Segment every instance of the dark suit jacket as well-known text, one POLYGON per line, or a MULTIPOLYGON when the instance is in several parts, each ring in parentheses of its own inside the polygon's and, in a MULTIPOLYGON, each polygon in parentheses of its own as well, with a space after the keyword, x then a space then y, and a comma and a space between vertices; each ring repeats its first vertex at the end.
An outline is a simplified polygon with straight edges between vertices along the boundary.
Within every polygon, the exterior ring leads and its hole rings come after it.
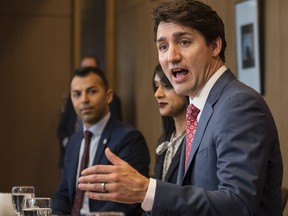
MULTIPOLYGON (((117 155, 125 161, 132 165, 137 170, 142 174, 148 177, 149 171, 149 166, 150 158, 148 148, 144 138, 140 132, 130 127, 111 117, 107 123, 102 133, 94 160, 93 165, 98 164, 110 164, 104 153, 105 148, 108 147, 117 155)), ((63 172, 59 186, 54 196, 52 204, 53 214, 70 214, 71 211, 76 190, 76 179, 79 154, 83 133, 80 132, 73 135, 68 143, 66 152, 63 172)), ((142 211, 140 204, 129 205, 103 201, 89 200, 90 211, 121 211, 125 212, 126 216, 132 216, 141 215, 142 211)))
POLYGON ((177 185, 157 180, 156 194, 152 211, 153 216, 177 215, 182 216, 194 215, 201 216, 247 216, 252 215, 267 216, 281 216, 281 188, 283 168, 277 131, 273 118, 266 103, 258 93, 237 80, 233 74, 228 70, 219 78, 211 90, 202 112, 194 139, 186 172, 184 168, 184 158, 185 144, 181 156, 178 175, 177 185))
MULTIPOLYGON (((179 164, 182 148, 183 143, 184 141, 184 137, 183 139, 171 162, 164 180, 168 182, 175 183, 175 185, 177 181, 178 169, 179 164)), ((161 180, 162 179, 163 165, 166 153, 167 150, 160 155, 157 158, 154 171, 155 176, 154 177, 161 180)))
MULTIPOLYGON (((60 157, 59 166, 62 170, 63 167, 65 154, 65 148, 62 144, 64 139, 66 138, 70 138, 75 132, 75 126, 77 118, 77 115, 74 109, 70 94, 67 98, 67 100, 62 114, 61 112, 60 121, 57 130, 57 134, 60 145, 60 153, 61 153, 60 157)), ((122 119, 122 115, 121 102, 119 96, 118 97, 115 93, 111 102, 109 105, 109 109, 112 117, 113 117, 121 121, 122 119)))
POLYGON ((70 95, 69 96, 67 99, 65 107, 63 111, 63 113, 61 113, 60 120, 57 130, 57 134, 60 145, 60 150, 61 155, 60 156, 59 167, 62 168, 64 163, 65 149, 62 144, 64 138, 69 137, 75 132, 75 124, 77 117, 77 115, 74 109, 70 95))

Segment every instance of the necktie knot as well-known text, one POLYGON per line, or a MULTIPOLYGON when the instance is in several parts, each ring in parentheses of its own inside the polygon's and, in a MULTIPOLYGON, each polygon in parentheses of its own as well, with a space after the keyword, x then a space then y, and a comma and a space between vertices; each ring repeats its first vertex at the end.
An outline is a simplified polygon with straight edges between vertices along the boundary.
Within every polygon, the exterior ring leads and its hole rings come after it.
POLYGON ((197 119, 197 117, 200 111, 197 107, 192 104, 190 104, 189 106, 188 104, 186 115, 186 122, 187 120, 188 119, 197 119))
POLYGON ((87 140, 91 140, 92 132, 91 132, 88 130, 87 129, 84 133, 84 137, 85 141, 87 140))

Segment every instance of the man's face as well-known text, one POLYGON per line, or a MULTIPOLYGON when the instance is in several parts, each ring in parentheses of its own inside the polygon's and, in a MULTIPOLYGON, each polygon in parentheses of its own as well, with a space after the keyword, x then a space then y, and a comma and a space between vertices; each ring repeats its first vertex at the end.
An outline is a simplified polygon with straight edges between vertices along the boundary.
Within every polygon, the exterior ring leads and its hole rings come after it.
POLYGON ((156 45, 157 45, 159 61, 167 77, 170 81, 177 93, 181 95, 187 95, 193 98, 201 89, 213 74, 219 67, 219 53, 220 51, 218 46, 219 41, 217 39, 216 43, 207 44, 203 36, 196 30, 171 22, 161 22, 158 27, 157 34, 156 45))
POLYGON ((75 76, 71 83, 71 97, 72 101, 75 111, 79 117, 83 120, 84 125, 88 128, 102 119, 109 111, 109 104, 112 98, 112 90, 105 90, 101 81, 100 77, 92 73, 91 73, 84 77, 75 76))

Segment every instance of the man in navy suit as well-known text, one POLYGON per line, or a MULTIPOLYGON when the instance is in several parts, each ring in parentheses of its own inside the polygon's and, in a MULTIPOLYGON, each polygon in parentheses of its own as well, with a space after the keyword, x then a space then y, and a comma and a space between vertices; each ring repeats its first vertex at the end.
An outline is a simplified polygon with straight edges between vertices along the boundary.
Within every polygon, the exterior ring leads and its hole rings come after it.
MULTIPOLYGON (((60 144, 60 150, 61 155, 60 156, 59 166, 62 170, 63 166, 65 153, 65 149, 70 137, 76 132, 78 132, 78 130, 82 130, 82 123, 77 116, 73 106, 70 94, 69 95, 62 113, 61 114, 60 121, 57 130, 57 134, 60 144)), ((121 102, 119 96, 117 96, 114 91, 113 94, 113 98, 109 105, 110 112, 113 117, 121 121, 122 121, 122 115, 121 102)), ((82 58, 81 62, 80 67, 100 67, 99 61, 96 57, 91 55, 87 55, 82 58)))
MULTIPOLYGON (((78 177, 81 176, 80 163, 84 148, 84 144, 83 131, 89 130, 92 134, 91 140, 88 166, 99 164, 111 164, 104 153, 105 148, 109 147, 114 152, 122 159, 130 164, 139 172, 145 176, 148 176, 150 158, 148 148, 142 134, 137 130, 124 124, 112 117, 109 108, 109 104, 112 100, 113 94, 111 89, 109 89, 107 80, 104 74, 99 68, 91 67, 87 67, 76 70, 71 82, 71 97, 74 108, 77 114, 83 120, 83 130, 74 134, 69 140, 66 150, 62 177, 57 190, 53 198, 52 208, 53 214, 70 215, 72 211, 78 182, 78 177)), ((142 211, 140 204, 122 204, 109 201, 101 201, 91 200, 84 197, 82 207, 82 214, 88 211, 119 211, 123 212, 128 216, 132 216, 141 215, 142 211)), ((105 192, 105 182, 102 183, 102 192, 105 192)), ((79 216, 79 213, 72 213, 73 216, 79 216)))
POLYGON ((189 156, 185 159, 186 147, 192 143, 183 144, 177 180, 177 185, 153 179, 148 179, 139 174, 126 163, 120 159, 108 149, 105 152, 109 160, 117 167, 122 166, 121 170, 110 167, 96 166, 87 169, 82 172, 83 176, 79 180, 79 189, 90 191, 85 193, 88 197, 98 200, 112 200, 127 203, 142 203, 143 210, 150 211, 152 216, 163 216, 167 215, 188 216, 192 215, 203 216, 281 216, 281 188, 283 172, 283 167, 277 129, 270 110, 261 95, 249 87, 238 81, 231 71, 225 65, 225 51, 226 45, 224 29, 224 25, 221 19, 212 8, 201 2, 193 0, 169 0, 163 2, 153 11, 154 17, 154 31, 159 61, 167 77, 178 94, 188 95, 191 103, 200 111, 197 116, 198 123, 189 156), (98 178, 100 173, 103 181, 108 182, 106 195, 99 193, 99 183, 98 178), (128 189, 122 186, 124 182, 133 182, 128 189), (121 176, 122 172, 129 175, 121 181, 117 176, 121 176), (105 175, 105 172, 113 172, 114 176, 105 175), (121 196, 125 193, 133 194, 128 197, 121 196), (94 182, 91 186, 88 182, 94 182))

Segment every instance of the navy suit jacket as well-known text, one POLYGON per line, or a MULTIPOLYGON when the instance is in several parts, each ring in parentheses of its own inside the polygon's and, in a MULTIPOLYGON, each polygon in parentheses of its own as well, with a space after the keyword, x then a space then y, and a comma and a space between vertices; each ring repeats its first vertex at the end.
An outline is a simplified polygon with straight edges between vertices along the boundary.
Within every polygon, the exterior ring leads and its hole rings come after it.
POLYGON ((252 215, 263 216, 281 216, 281 189, 283 168, 277 131, 273 118, 266 103, 258 93, 237 80, 231 71, 227 69, 216 82, 210 92, 199 120, 190 155, 187 169, 184 171, 184 160, 185 144, 183 148, 178 173, 177 185, 157 180, 156 192, 152 212, 152 216, 176 215, 181 216, 195 215, 200 216, 248 216, 252 215))
MULTIPOLYGON (((94 159, 93 164, 110 164, 104 153, 105 148, 109 147, 114 153, 132 166, 142 174, 148 177, 149 173, 149 168, 150 158, 148 148, 145 140, 142 134, 134 128, 130 127, 111 117, 110 118, 102 133, 94 159)), ((73 135, 69 141, 66 151, 63 172, 58 188, 54 196, 52 204, 53 214, 70 214, 72 209, 76 188, 76 179, 79 155, 83 133, 80 132, 73 135)), ((132 216, 141 215, 142 211, 140 203, 131 205, 105 201, 89 200, 89 205, 90 211, 122 211, 128 216, 132 216)))

